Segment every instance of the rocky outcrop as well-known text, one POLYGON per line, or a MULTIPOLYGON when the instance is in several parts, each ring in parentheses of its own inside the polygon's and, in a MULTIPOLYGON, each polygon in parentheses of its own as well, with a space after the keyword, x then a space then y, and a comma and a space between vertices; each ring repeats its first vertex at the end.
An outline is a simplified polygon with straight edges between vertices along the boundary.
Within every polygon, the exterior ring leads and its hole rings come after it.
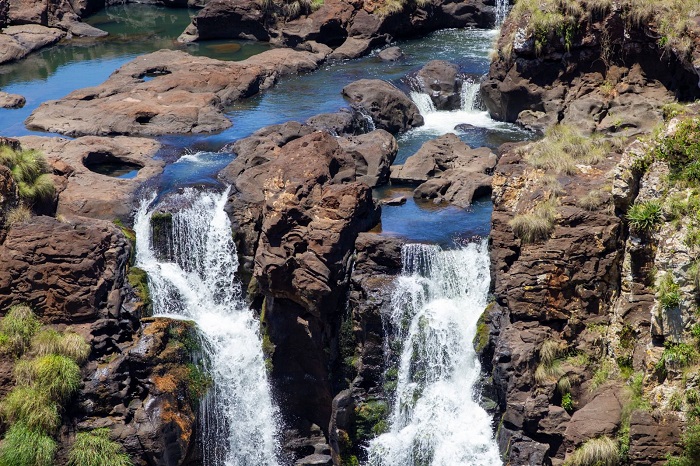
POLYGON ((55 43, 65 36, 65 32, 56 28, 52 28, 38 24, 26 24, 6 27, 0 35, 0 63, 5 63, 22 59, 32 52, 41 48, 55 43))
POLYGON ((342 91, 343 96, 348 100, 353 107, 360 110, 371 117, 376 127, 394 133, 401 132, 424 124, 423 118, 416 106, 409 97, 388 82, 376 79, 362 79, 345 86, 342 91))
POLYGON ((680 100, 694 100, 700 95, 697 72, 691 62, 672 47, 664 47, 654 21, 640 21, 631 26, 623 5, 617 3, 609 10, 605 10, 599 15, 586 9, 577 16, 570 12, 564 12, 561 29, 547 27, 538 37, 528 23, 530 14, 510 15, 502 29, 498 45, 499 52, 481 86, 482 99, 494 119, 520 123, 526 127, 540 131, 558 122, 571 124, 589 131, 628 132, 647 131, 660 122, 662 105, 676 98, 680 100))
POLYGON ((446 134, 424 144, 417 153, 409 157, 403 165, 393 165, 391 171, 391 181, 399 183, 421 183, 414 191, 414 198, 432 199, 436 203, 446 202, 467 209, 475 197, 487 195, 491 192, 491 174, 496 165, 497 157, 487 148, 471 149, 454 134, 446 134))
POLYGON ((29 303, 46 323, 75 325, 100 319, 112 319, 119 320, 124 297, 120 290, 124 285, 124 272, 132 247, 119 229, 110 222, 69 216, 62 222, 50 217, 40 216, 12 226, 0 248, 0 309, 5 309, 14 304, 29 303))
POLYGON ((119 137, 113 138, 88 136, 72 140, 60 138, 51 138, 29 136, 19 138, 24 149, 36 149, 43 153, 53 170, 58 199, 56 213, 60 215, 74 215, 111 220, 118 219, 127 220, 135 206, 137 190, 148 180, 161 173, 164 165, 164 161, 152 159, 160 147, 159 143, 150 139, 119 137), (127 170, 137 170, 135 176, 128 178, 118 178, 98 173, 106 165, 121 165, 127 170))
POLYGON ((371 187, 387 184, 389 180, 390 170, 398 151, 398 145, 394 137, 386 131, 380 129, 362 135, 345 137, 338 140, 340 146, 346 153, 350 154, 355 162, 355 174, 356 180, 364 183, 371 187))
POLYGON ((5 108, 20 108, 24 106, 26 102, 26 100, 22 95, 12 94, 4 92, 0 92, 0 107, 5 108))
POLYGON ((324 348, 330 348, 335 337, 355 239, 359 233, 372 227, 379 219, 368 185, 356 182, 356 161, 331 135, 295 122, 266 128, 232 146, 238 156, 219 176, 233 186, 227 206, 243 265, 252 276, 249 288, 252 300, 261 306, 261 319, 272 347, 272 380, 282 397, 281 405, 290 430, 286 447, 297 458, 308 455, 307 445, 317 427, 327 436, 333 393, 329 371, 330 355, 324 348))
POLYGON ((277 49, 267 51, 240 62, 225 62, 203 57, 195 57, 184 52, 163 50, 139 57, 121 67, 104 84, 75 91, 60 100, 43 102, 25 122, 28 128, 56 132, 72 136, 85 135, 143 135, 152 136, 173 133, 204 133, 228 128, 232 123, 224 114, 225 107, 238 100, 255 94, 274 85, 281 76, 312 71, 323 61, 328 52, 327 48, 319 47, 317 51, 307 52, 277 49))
POLYGON ((432 60, 425 65, 416 75, 416 80, 420 91, 429 95, 434 105, 437 110, 453 110, 461 108, 461 93, 462 82, 457 65, 441 60, 432 60))
POLYGON ((216 0, 209 2, 179 39, 184 42, 209 39, 245 38, 269 41, 274 44, 294 47, 312 42, 326 44, 334 49, 332 56, 340 59, 353 58, 369 53, 371 49, 396 39, 419 36, 439 29, 455 27, 491 27, 495 21, 494 6, 487 2, 468 0, 444 2, 433 0, 421 5, 408 3, 400 11, 389 11, 380 3, 368 1, 348 2, 341 0, 329 0, 313 11, 302 5, 297 8, 291 8, 283 2, 270 2, 264 9, 254 1, 234 2, 216 0))

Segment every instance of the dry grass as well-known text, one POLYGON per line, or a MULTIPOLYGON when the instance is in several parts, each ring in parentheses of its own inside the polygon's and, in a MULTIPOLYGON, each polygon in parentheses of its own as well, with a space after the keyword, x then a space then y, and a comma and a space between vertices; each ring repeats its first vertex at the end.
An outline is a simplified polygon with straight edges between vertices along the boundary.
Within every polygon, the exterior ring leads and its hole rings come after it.
POLYGON ((591 439, 587 441, 565 460, 564 465, 567 466, 616 466, 619 462, 619 446, 617 442, 608 437, 604 436, 595 439, 591 439))
POLYGON ((532 243, 548 239, 555 226, 556 214, 556 200, 548 200, 540 203, 536 206, 528 213, 516 215, 509 223, 516 237, 520 238, 525 243, 532 243))
POLYGON ((556 125, 547 130, 545 138, 521 148, 520 152, 528 163, 535 167, 550 171, 572 175, 578 171, 577 165, 593 165, 601 161, 613 148, 609 142, 603 140, 600 135, 585 136, 569 125, 556 125))
POLYGON ((562 369, 560 358, 565 354, 567 347, 564 342, 555 340, 545 340, 539 350, 539 364, 535 371, 534 377, 537 384, 541 385, 545 385, 549 383, 556 383, 558 391, 563 394, 569 392, 571 387, 569 378, 565 376, 566 372, 562 369))
POLYGON ((80 365, 87 360, 91 349, 89 344, 85 341, 83 337, 75 333, 71 332, 60 333, 52 329, 45 329, 33 337, 31 345, 31 351, 33 356, 39 357, 52 354, 65 356, 73 360, 80 365))
POLYGON ((32 211, 25 204, 21 204, 16 207, 9 210, 6 216, 5 221, 5 226, 9 227, 14 225, 23 223, 29 220, 32 216, 32 211))

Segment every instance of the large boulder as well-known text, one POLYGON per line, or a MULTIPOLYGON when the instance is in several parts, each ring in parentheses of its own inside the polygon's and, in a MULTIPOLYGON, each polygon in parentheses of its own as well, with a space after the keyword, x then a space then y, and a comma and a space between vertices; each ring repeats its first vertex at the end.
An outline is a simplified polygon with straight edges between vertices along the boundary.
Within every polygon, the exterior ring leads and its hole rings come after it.
POLYGON ((270 37, 264 25, 264 14, 260 2, 253 0, 231 2, 226 0, 214 0, 208 2, 204 8, 193 18, 192 22, 178 40, 182 42, 191 42, 197 40, 224 39, 242 39, 267 41, 270 37))
POLYGON ((25 122, 28 128, 56 132, 72 136, 85 135, 143 135, 152 136, 173 133, 201 133, 230 128, 231 122, 224 113, 225 106, 274 85, 280 76, 315 70, 329 52, 321 46, 316 53, 275 48, 239 62, 225 62, 204 57, 196 57, 181 51, 163 50, 139 57, 124 65, 99 86, 77 90, 59 100, 43 102, 25 122))
POLYGON ((12 94, 4 92, 0 92, 0 107, 5 108, 20 108, 24 106, 26 102, 26 100, 22 95, 12 94))
POLYGON ((394 137, 386 131, 379 129, 362 135, 339 138, 338 142, 343 150, 352 156, 355 163, 355 170, 356 180, 364 183, 371 187, 383 185, 389 182, 390 168, 398 152, 398 145, 394 137))
POLYGON ((343 96, 350 102, 352 106, 359 109, 371 117, 377 129, 383 129, 393 133, 401 132, 424 124, 424 120, 418 109, 408 96, 391 84, 385 81, 377 79, 362 79, 345 86, 342 91, 343 96))
POLYGON ((420 90, 424 93, 429 95, 434 105, 437 110, 453 110, 461 108, 461 94, 462 82, 457 65, 443 60, 432 60, 425 65, 416 75, 418 85, 420 90))
POLYGON ((5 309, 14 304, 29 303, 46 323, 80 324, 102 318, 116 318, 120 315, 123 297, 120 290, 124 283, 124 273, 131 251, 130 243, 112 222, 75 217, 68 217, 62 222, 50 217, 40 216, 10 227, 4 242, 0 246, 0 309, 5 309))
POLYGON ((0 35, 0 64, 15 61, 24 58, 30 53, 43 47, 54 44, 64 37, 66 33, 59 29, 45 26, 38 24, 26 24, 6 27, 0 35))
POLYGON ((66 215, 75 215, 112 220, 117 218, 127 220, 135 206, 137 190, 148 180, 161 173, 164 165, 164 161, 152 159, 160 147, 159 143, 151 139, 122 137, 109 138, 88 136, 72 140, 61 138, 52 138, 33 136, 19 138, 24 149, 37 149, 44 154, 54 173, 54 179, 58 194, 57 214, 66 215), (122 164, 127 169, 137 170, 136 175, 130 178, 118 178, 98 173, 101 166, 122 164))

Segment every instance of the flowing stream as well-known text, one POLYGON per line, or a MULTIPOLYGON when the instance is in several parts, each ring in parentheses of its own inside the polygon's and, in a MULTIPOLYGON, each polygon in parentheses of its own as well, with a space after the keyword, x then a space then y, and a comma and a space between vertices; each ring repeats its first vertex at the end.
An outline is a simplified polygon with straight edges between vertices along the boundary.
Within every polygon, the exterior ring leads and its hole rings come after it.
POLYGON ((385 317, 402 347, 399 361, 397 386, 390 417, 390 430, 371 441, 368 451, 368 466, 493 466, 501 464, 491 425, 491 418, 479 404, 480 397, 477 384, 480 376, 480 365, 472 343, 476 332, 477 322, 486 305, 490 281, 488 248, 485 240, 450 250, 443 250, 436 245, 408 244, 402 250, 403 272, 395 282, 390 315, 385 317))
POLYGON ((277 425, 277 410, 273 403, 268 383, 257 322, 242 298, 241 286, 235 276, 238 264, 229 218, 223 209, 229 192, 218 193, 188 189, 168 201, 180 207, 172 214, 172 231, 165 244, 154 244, 149 206, 154 198, 142 202, 135 218, 137 245, 136 264, 148 273, 155 315, 194 320, 206 342, 204 346, 214 385, 201 406, 205 466, 270 466, 278 464, 276 443, 277 425))

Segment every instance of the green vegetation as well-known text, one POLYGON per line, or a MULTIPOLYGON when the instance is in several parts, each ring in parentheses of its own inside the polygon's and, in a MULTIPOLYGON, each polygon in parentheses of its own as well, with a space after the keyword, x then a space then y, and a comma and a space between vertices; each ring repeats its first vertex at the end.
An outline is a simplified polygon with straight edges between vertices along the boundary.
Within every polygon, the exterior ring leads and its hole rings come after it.
POLYGON ((39 329, 40 323, 31 309, 25 305, 17 305, 10 308, 7 314, 0 322, 0 352, 4 352, 19 356, 28 348, 32 338, 39 329))
POLYGON ((545 340, 539 350, 539 357, 540 361, 535 371, 534 377, 536 382, 540 385, 544 385, 548 383, 556 383, 558 391, 563 395, 569 392, 570 388, 570 382, 565 372, 561 366, 561 358, 565 355, 566 349, 566 343, 554 340, 545 340))
POLYGON ((87 359, 90 353, 91 347, 80 335, 72 332, 66 332, 62 333, 52 329, 47 329, 36 334, 32 340, 31 347, 33 356, 61 355, 74 361, 78 364, 84 363, 87 359))
POLYGON ((564 463, 565 466, 613 466, 618 464, 619 460, 619 447, 616 441, 606 436, 588 440, 582 445, 571 455, 567 459, 564 463))
POLYGON ((557 173, 573 174, 578 171, 577 164, 593 165, 601 161, 614 147, 608 142, 603 140, 601 135, 586 136, 582 134, 572 126, 560 124, 552 127, 547 130, 544 138, 523 148, 522 151, 526 161, 534 167, 557 173))
POLYGON ((520 238, 525 243, 532 243, 548 239, 554 229, 556 216, 556 200, 547 200, 539 203, 528 213, 515 215, 509 223, 516 237, 520 238))
POLYGON ((686 106, 677 102, 672 102, 666 104, 662 106, 662 112, 664 121, 668 121, 676 117, 684 115, 689 111, 686 106))
POLYGON ((659 140, 655 153, 658 158, 667 162, 671 170, 671 180, 696 184, 700 181, 700 118, 689 118, 680 122, 673 133, 659 140))
POLYGON ((376 436, 380 435, 388 430, 388 424, 386 418, 389 411, 388 405, 385 401, 374 399, 358 405, 355 409, 355 423, 354 421, 355 438, 358 443, 362 443, 376 436))
POLYGON ((671 272, 667 272, 659 284, 658 289, 658 299, 663 309, 671 309, 679 306, 681 301, 681 294, 680 287, 674 280, 671 272))
POLYGON ((628 398, 623 407, 621 415, 621 426, 618 432, 618 437, 620 444, 620 451, 619 455, 620 459, 623 464, 627 463, 630 444, 630 420, 632 412, 638 409, 649 410, 649 405, 643 396, 643 388, 644 374, 640 372, 631 376, 628 380, 627 389, 628 398))
POLYGON ((196 364, 189 363, 186 365, 188 372, 187 381, 190 400, 193 406, 197 406, 199 401, 204 397, 213 382, 210 376, 196 364))
POLYGON ((51 398, 57 401, 65 401, 79 388, 81 379, 79 367, 75 361, 68 357, 56 354, 51 354, 30 360, 24 360, 16 365, 15 375, 19 386, 33 386, 45 393, 51 398))
POLYGON ((61 421, 58 404, 45 392, 34 387, 24 386, 19 386, 12 390, 0 403, 0 417, 5 423, 12 424, 21 421, 24 426, 34 431, 49 435, 56 431, 60 426, 61 421))
POLYGON ((627 219, 629 222, 631 228, 638 232, 647 232, 652 230, 658 226, 663 220, 663 210, 660 202, 656 201, 646 201, 644 202, 636 203, 630 208, 627 214, 627 219))
POLYGON ((670 367, 681 369, 697 362, 699 354, 696 348, 685 343, 678 343, 666 342, 664 351, 661 358, 657 364, 655 369, 665 372, 670 367))
POLYGON ((568 392, 563 395, 562 396, 561 407, 563 408, 569 413, 573 412, 574 408, 574 402, 571 393, 568 392))
POLYGON ((122 450, 122 445, 109 439, 109 428, 102 428, 86 432, 82 432, 78 433, 68 456, 68 466, 130 466, 133 464, 129 458, 122 450))
POLYGON ((428 4, 430 0, 384 0, 380 2, 380 4, 376 11, 379 15, 384 17, 404 11, 408 7, 416 7, 414 6, 422 7, 428 4))
POLYGON ((688 426, 682 437, 682 442, 684 450, 682 456, 672 457, 668 458, 667 466, 694 466, 700 464, 700 424, 695 424, 688 426))
POLYGON ((49 200, 53 197, 55 190, 51 177, 49 167, 44 158, 39 152, 32 150, 15 150, 8 146, 0 146, 0 164, 7 166, 12 171, 12 175, 18 187, 20 198, 25 202, 31 205, 38 202, 49 200))
POLYGON ((54 457, 57 447, 56 442, 49 436, 29 428, 24 424, 19 422, 12 425, 5 436, 4 441, 0 450, 0 464, 4 466, 52 466, 54 463, 54 457))
POLYGON ((485 349, 489 342, 489 328, 485 321, 486 314, 485 310, 479 318, 477 325, 476 333, 474 337, 473 344, 476 351, 479 354, 485 349))
POLYGON ((128 271, 127 278, 128 282, 135 291, 138 297, 148 312, 152 311, 152 300, 151 298, 147 272, 140 268, 134 266, 130 266, 128 271))
POLYGON ((294 19, 303 14, 308 14, 318 9, 324 4, 324 0, 257 0, 266 15, 279 18, 288 19, 294 19))

